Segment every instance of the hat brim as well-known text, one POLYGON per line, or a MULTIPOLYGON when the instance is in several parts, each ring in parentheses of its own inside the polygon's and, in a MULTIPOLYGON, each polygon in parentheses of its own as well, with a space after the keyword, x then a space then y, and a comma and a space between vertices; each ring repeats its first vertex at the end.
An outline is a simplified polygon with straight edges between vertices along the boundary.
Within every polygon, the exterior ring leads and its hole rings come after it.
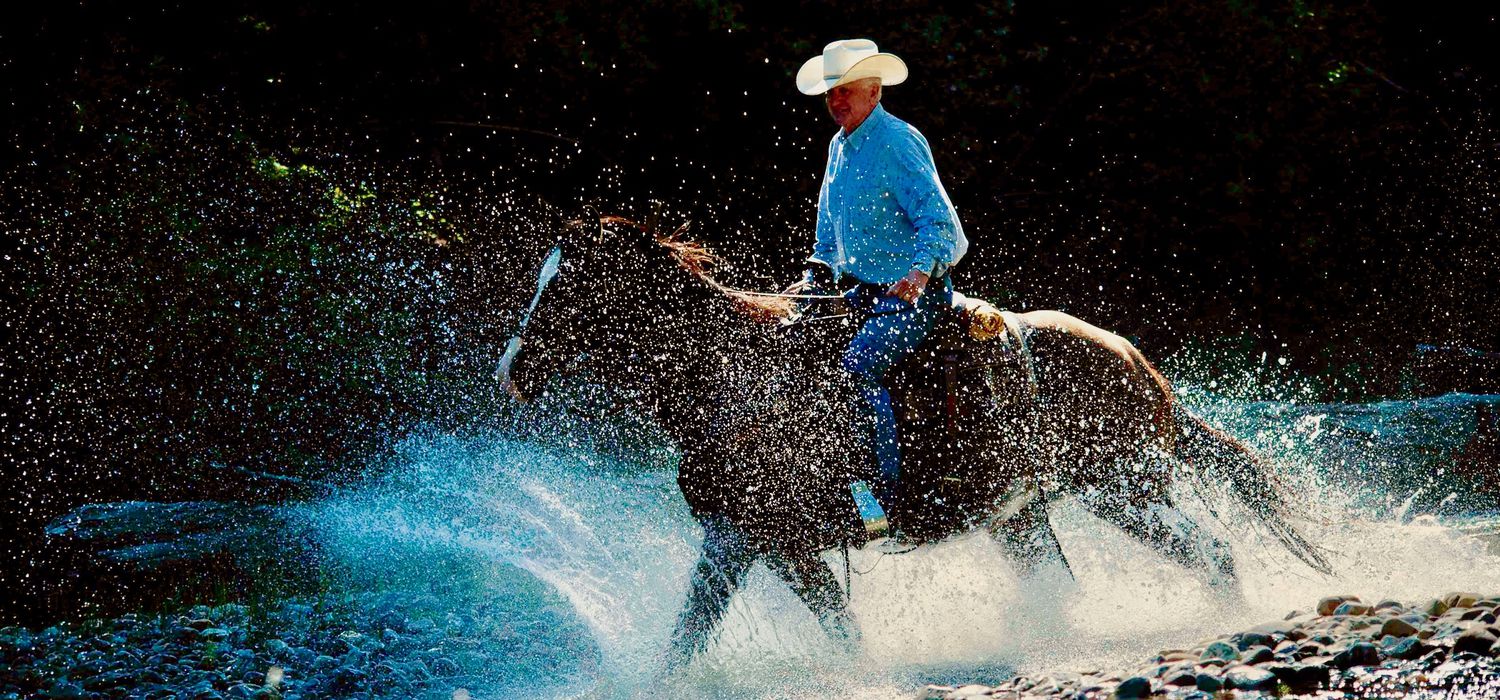
POLYGON ((796 80, 799 91, 808 95, 820 95, 838 86, 864 78, 877 77, 881 79, 882 85, 894 85, 903 82, 908 76, 908 69, 902 60, 893 54, 879 53, 867 57, 854 64, 842 75, 830 78, 823 75, 823 57, 819 56, 810 59, 802 66, 797 75, 796 80))

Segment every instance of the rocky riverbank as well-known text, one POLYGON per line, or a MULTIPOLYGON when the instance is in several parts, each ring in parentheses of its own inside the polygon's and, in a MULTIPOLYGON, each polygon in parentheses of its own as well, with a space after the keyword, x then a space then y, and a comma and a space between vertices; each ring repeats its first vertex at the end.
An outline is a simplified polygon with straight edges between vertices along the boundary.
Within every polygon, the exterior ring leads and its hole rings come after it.
POLYGON ((1355 595, 1325 597, 1310 611, 1294 611, 1285 619, 1202 642, 1190 648, 1163 650, 1137 668, 1116 673, 1091 670, 1018 676, 996 685, 929 686, 918 696, 926 700, 977 700, 981 698, 1159 698, 1207 700, 1230 690, 1248 696, 1368 698, 1500 698, 1500 597, 1452 592, 1441 598, 1410 606, 1390 599, 1368 604, 1355 595))
MULTIPOLYGON (((234 604, 195 607, 180 615, 148 616, 126 614, 106 621, 60 625, 37 631, 11 627, 0 630, 0 700, 27 698, 162 698, 290 700, 317 698, 453 698, 510 696, 492 685, 518 658, 543 656, 526 647, 541 645, 556 647, 561 640, 526 629, 515 629, 486 622, 483 604, 468 612, 454 612, 432 595, 383 593, 344 597, 334 604, 325 598, 282 601, 267 611, 234 604)), ((579 657, 592 653, 586 640, 577 640, 579 657)))
MULTIPOLYGON (((299 698, 426 698, 509 697, 524 688, 495 688, 492 680, 513 672, 514 658, 544 657, 530 646, 566 644, 554 635, 489 623, 483 604, 459 613, 431 594, 372 593, 329 599, 292 599, 261 610, 235 604, 195 607, 179 615, 144 616, 130 613, 106 621, 60 625, 37 631, 13 627, 0 630, 0 700, 27 698, 164 698, 292 700, 299 698)), ((1369 604, 1352 595, 1320 599, 1314 609, 1182 649, 1164 649, 1136 669, 1115 673, 1089 670, 1017 676, 995 685, 929 686, 916 694, 928 700, 976 700, 980 698, 1159 698, 1207 700, 1235 690, 1240 695, 1364 698, 1500 698, 1500 596, 1454 593, 1415 605, 1388 600, 1369 604)), ((570 654, 585 658, 596 653, 584 638, 570 654)))

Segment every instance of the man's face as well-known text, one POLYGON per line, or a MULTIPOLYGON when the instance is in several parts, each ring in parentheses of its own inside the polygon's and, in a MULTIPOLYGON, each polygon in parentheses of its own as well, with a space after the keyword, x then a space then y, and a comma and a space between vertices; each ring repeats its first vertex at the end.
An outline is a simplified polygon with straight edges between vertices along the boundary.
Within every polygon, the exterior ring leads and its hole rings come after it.
POLYGON ((846 133, 852 133, 874 109, 880 98, 880 78, 865 78, 833 88, 825 93, 826 104, 831 115, 846 133))

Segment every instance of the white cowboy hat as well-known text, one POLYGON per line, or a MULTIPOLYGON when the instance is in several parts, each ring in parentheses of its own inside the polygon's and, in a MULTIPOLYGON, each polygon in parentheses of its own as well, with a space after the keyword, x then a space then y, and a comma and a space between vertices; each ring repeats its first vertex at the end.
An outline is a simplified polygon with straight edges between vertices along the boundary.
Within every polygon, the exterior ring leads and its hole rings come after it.
POLYGON ((894 85, 902 82, 908 77, 908 70, 903 61, 893 54, 879 52, 875 43, 867 39, 836 40, 826 46, 822 54, 805 62, 796 76, 797 87, 803 93, 809 95, 820 95, 835 87, 864 78, 879 77, 883 85, 894 85))

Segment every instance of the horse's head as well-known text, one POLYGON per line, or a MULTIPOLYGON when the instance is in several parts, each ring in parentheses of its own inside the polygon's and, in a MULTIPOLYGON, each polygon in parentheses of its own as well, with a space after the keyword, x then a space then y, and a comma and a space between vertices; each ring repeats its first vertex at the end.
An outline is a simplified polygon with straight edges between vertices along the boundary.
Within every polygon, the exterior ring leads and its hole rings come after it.
POLYGON ((533 395, 552 377, 582 372, 602 372, 612 385, 630 387, 649 381, 690 346, 697 350, 721 337, 722 322, 704 322, 707 315, 730 308, 721 297, 735 293, 714 283, 708 272, 716 260, 705 248, 682 238, 686 224, 671 235, 659 235, 646 228, 616 216, 571 223, 563 236, 540 264, 534 297, 503 357, 498 373, 509 390, 517 396, 533 395))
POLYGON ((551 377, 583 371, 607 363, 618 364, 637 352, 642 325, 649 322, 651 308, 660 305, 647 298, 651 285, 641 278, 661 269, 649 259, 648 236, 607 227, 604 220, 570 222, 565 232, 539 265, 534 295, 506 349, 497 373, 508 390, 519 398, 535 395, 551 377))

